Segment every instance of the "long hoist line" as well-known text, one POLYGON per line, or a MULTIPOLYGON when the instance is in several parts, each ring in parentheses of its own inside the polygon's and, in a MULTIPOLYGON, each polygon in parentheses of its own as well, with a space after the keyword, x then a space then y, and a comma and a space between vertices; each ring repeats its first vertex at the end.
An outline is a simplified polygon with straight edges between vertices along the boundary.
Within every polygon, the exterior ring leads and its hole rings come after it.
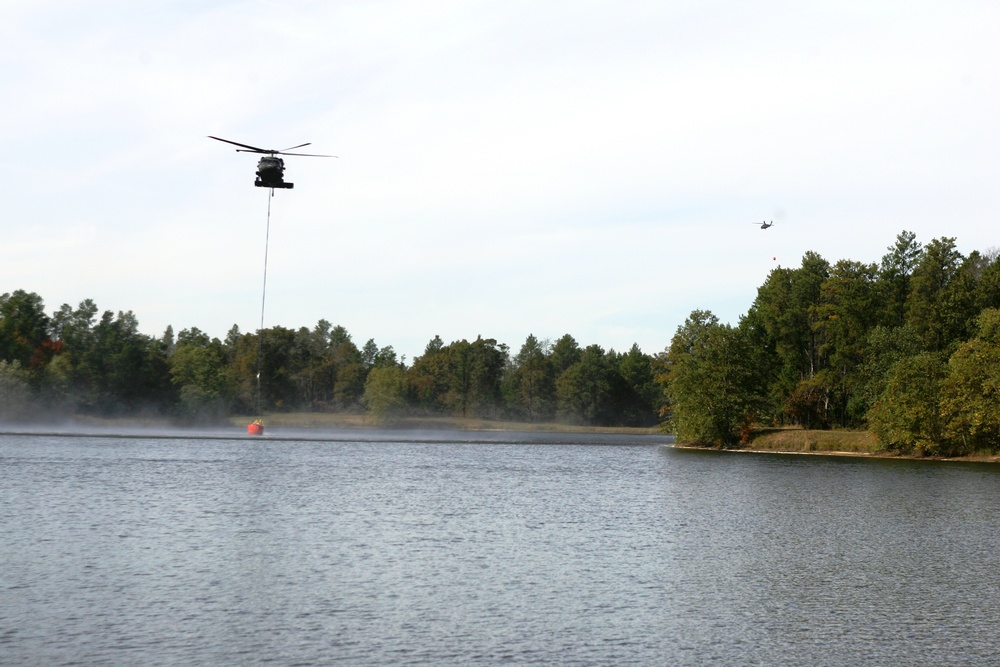
POLYGON ((274 190, 270 189, 268 197, 267 218, 265 232, 265 244, 260 324, 258 331, 258 346, 256 382, 256 417, 248 427, 248 433, 260 436, 263 432, 262 395, 262 387, 261 383, 263 351, 264 321, 265 314, 269 235, 271 208, 271 200, 274 195, 274 190))

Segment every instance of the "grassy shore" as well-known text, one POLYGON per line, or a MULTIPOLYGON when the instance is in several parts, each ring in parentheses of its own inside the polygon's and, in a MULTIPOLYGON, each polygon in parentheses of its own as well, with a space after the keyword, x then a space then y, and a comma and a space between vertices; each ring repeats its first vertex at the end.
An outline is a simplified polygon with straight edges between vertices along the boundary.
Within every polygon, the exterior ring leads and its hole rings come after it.
POLYGON ((842 453, 875 455, 885 453, 874 435, 867 431, 845 430, 807 430, 799 428, 768 428, 755 431, 747 448, 757 451, 812 453, 842 453))
POLYGON ((1000 456, 994 454, 980 453, 959 457, 908 456, 886 450, 870 432, 855 430, 807 430, 795 427, 759 429, 753 432, 749 444, 739 450, 750 452, 807 454, 819 455, 860 456, 887 458, 901 458, 972 461, 981 462, 1000 462, 1000 456))

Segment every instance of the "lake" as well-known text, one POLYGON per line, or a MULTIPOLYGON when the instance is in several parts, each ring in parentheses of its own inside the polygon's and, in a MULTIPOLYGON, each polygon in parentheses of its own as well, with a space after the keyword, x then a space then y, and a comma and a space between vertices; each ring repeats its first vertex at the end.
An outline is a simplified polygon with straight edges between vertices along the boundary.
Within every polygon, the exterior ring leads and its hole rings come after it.
POLYGON ((982 464, 691 451, 670 448, 665 437, 487 433, 276 432, 259 439, 220 432, 77 437, 61 434, 0 434, 0 665, 88 665, 975 665, 1000 664, 996 632, 1000 622, 1000 466, 982 464))

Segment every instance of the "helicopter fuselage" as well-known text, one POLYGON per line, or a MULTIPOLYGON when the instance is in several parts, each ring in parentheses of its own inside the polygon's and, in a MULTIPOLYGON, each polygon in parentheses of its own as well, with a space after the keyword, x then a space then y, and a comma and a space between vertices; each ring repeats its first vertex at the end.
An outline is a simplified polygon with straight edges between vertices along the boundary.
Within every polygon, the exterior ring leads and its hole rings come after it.
POLYGON ((257 178, 254 183, 256 187, 279 188, 290 189, 294 187, 294 183, 286 183, 283 179, 284 161, 276 155, 290 155, 312 157, 337 157, 330 155, 324 155, 288 152, 311 144, 305 143, 282 150, 265 149, 209 135, 209 138, 240 147, 236 152, 242 152, 263 154, 257 165, 257 178))
POLYGON ((287 183, 283 181, 284 164, 282 159, 271 155, 260 158, 257 167, 257 178, 254 183, 256 187, 279 188, 290 189, 294 187, 294 183, 287 183))

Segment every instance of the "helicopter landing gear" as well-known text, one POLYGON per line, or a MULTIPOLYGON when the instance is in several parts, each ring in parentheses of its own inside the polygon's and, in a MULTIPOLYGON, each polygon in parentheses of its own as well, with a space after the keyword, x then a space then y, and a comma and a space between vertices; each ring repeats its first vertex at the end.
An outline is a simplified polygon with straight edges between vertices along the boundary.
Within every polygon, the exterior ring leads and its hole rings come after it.
POLYGON ((282 189, 291 189, 294 187, 294 183, 266 183, 262 181, 259 178, 255 180, 254 186, 259 187, 265 187, 275 189, 275 188, 282 189))

